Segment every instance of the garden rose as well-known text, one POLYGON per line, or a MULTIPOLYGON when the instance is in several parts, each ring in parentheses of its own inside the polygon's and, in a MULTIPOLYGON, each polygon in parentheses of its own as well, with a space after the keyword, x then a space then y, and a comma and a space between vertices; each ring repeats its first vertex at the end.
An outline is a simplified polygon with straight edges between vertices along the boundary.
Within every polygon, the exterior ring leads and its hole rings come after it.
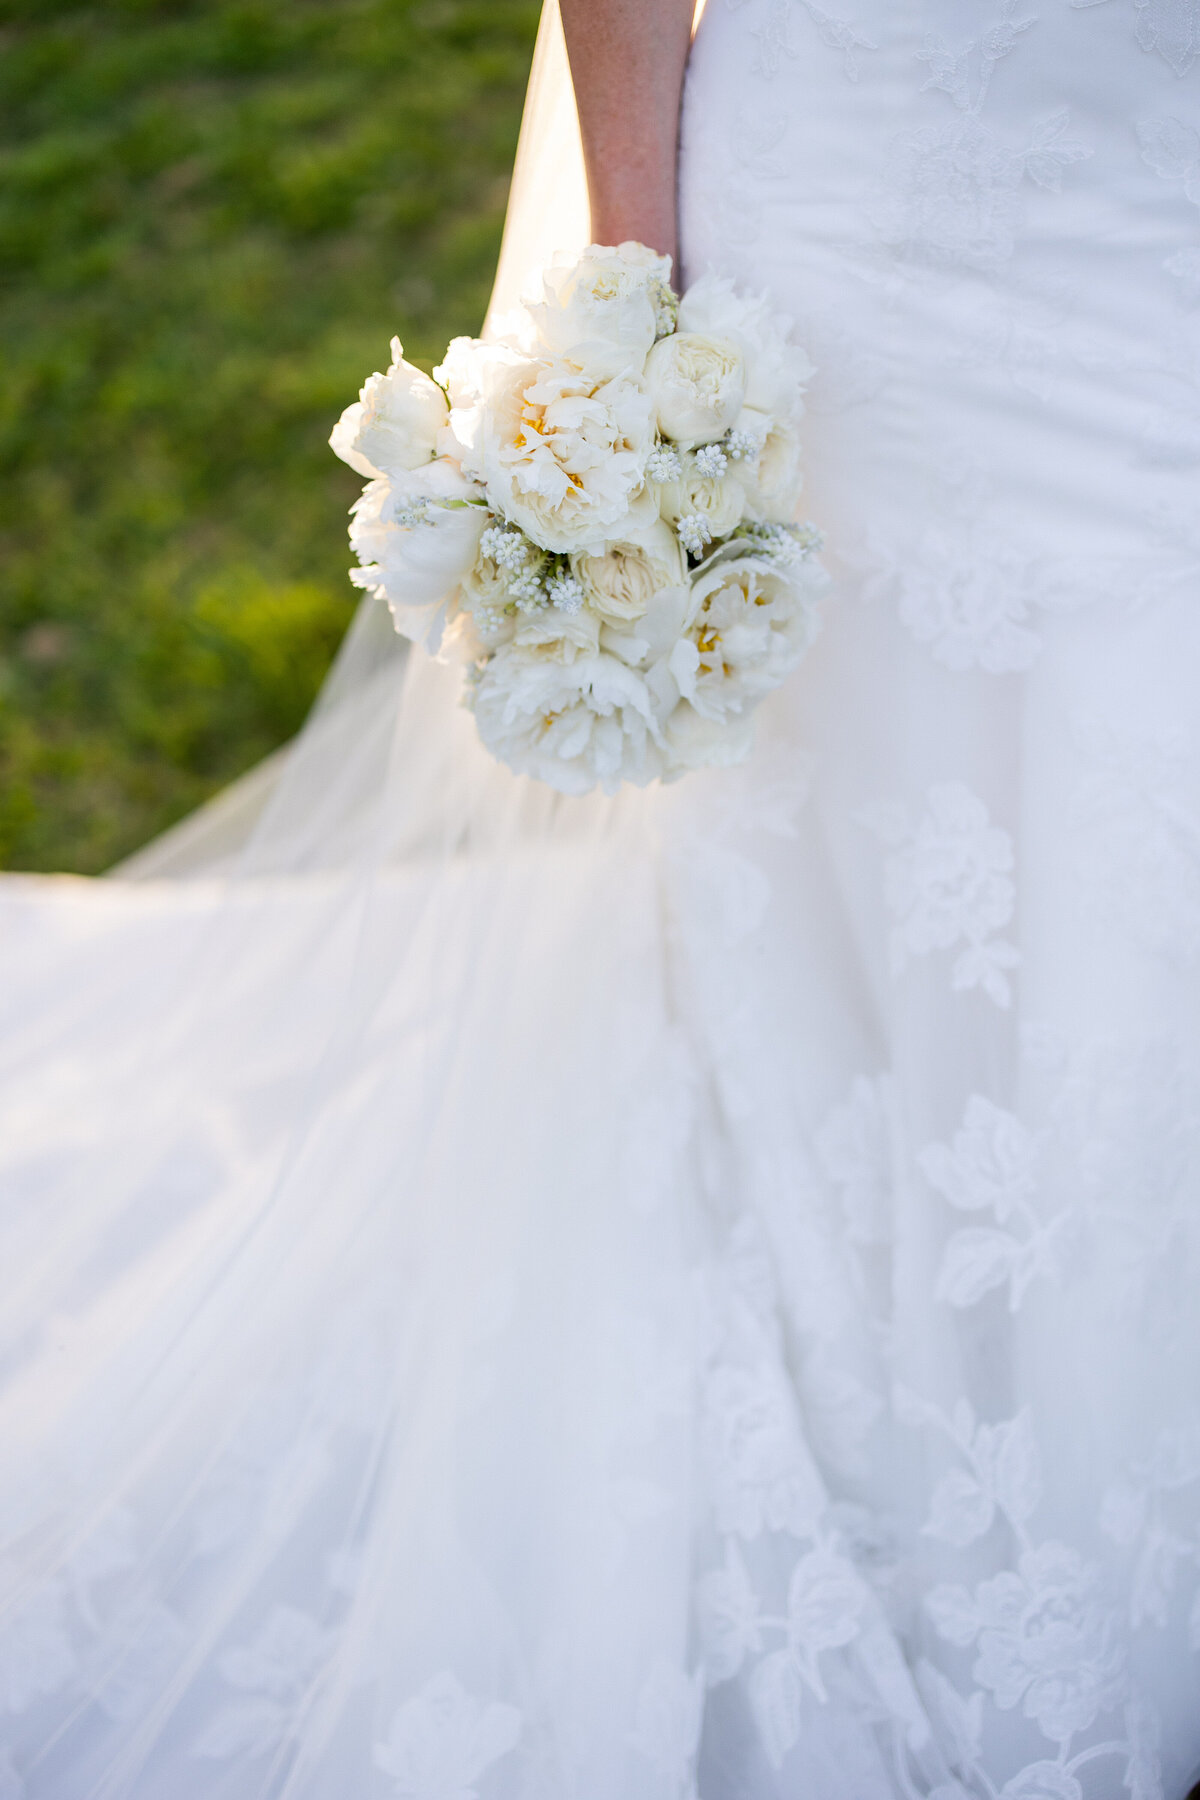
POLYGON ((685 578, 685 562, 676 537, 661 521, 656 521, 634 541, 617 542, 601 552, 579 554, 572 558, 572 570, 583 584, 589 606, 606 618, 621 621, 640 620, 658 589, 677 587, 685 578))
POLYGON ((733 425, 745 401, 746 377, 745 364, 736 343, 728 338, 682 331, 658 341, 647 356, 645 375, 662 435, 684 446, 716 441, 733 425))
POLYGON ((705 521, 712 538, 720 538, 733 531, 742 520, 746 506, 746 492, 736 471, 737 464, 731 464, 725 475, 705 478, 694 470, 686 471, 679 479, 662 484, 658 490, 659 505, 663 518, 674 525, 682 518, 698 515, 705 521))
POLYGON ((802 395, 814 369, 804 352, 788 340, 786 320, 773 312, 765 295, 739 295, 730 280, 709 274, 696 282, 680 302, 679 332, 710 334, 736 346, 745 370, 745 404, 764 413, 798 417, 803 408, 802 395))
POLYGON ((763 520, 785 524, 794 521, 803 484, 800 463, 800 442, 795 428, 784 418, 771 419, 746 407, 738 418, 737 429, 760 438, 760 447, 756 455, 739 459, 736 465, 752 513, 763 520))

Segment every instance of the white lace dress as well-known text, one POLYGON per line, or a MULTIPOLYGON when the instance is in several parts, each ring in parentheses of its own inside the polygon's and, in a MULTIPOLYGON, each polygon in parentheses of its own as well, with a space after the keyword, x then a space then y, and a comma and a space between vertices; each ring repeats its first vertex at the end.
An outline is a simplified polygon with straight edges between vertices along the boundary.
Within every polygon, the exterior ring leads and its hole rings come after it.
MULTIPOLYGON (((392 801, 363 825, 333 793, 289 829, 289 870, 270 857, 271 813, 239 871, 100 884, 9 881, 1 891, 4 1249, 0 1502, 0 1800, 1181 1800, 1200 1768, 1200 8, 1191 0, 709 0, 688 78, 682 166, 685 262, 772 288, 814 358, 806 506, 826 530, 837 581, 821 646, 777 702, 746 768, 611 803, 538 800, 480 758, 433 672, 383 668, 344 752, 392 801), (357 831, 369 872, 344 883, 340 847, 357 831)), ((315 735, 342 730, 335 685, 315 735)))

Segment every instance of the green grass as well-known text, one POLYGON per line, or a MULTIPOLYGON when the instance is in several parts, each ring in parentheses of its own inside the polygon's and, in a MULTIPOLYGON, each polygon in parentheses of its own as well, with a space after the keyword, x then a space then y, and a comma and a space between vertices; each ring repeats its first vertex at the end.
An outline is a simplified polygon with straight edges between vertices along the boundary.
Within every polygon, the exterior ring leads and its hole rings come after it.
POLYGON ((0 0, 0 867, 98 871, 180 816, 297 729, 352 612, 345 514, 361 483, 326 447, 332 422, 399 331, 414 361, 436 362, 450 334, 479 328, 494 262, 538 6, 526 0, 0 0))

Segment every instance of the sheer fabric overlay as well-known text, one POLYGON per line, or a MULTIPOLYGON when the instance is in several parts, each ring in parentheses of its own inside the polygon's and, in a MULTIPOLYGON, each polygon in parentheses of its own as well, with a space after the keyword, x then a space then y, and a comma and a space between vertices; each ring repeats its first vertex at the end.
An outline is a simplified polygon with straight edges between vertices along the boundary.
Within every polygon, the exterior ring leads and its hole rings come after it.
MULTIPOLYGON (((7 1277, 0 1313, 0 1800, 1179 1800, 1200 1770, 1200 1329, 1194 1304, 1200 1188, 1200 641, 1197 8, 1193 1, 856 0, 839 13, 799 0, 708 0, 688 79, 681 169, 685 264, 771 287, 814 357, 808 509, 827 529, 837 581, 822 645, 768 711, 748 765, 613 799, 560 799, 488 762, 440 667, 405 651, 374 602, 363 607, 310 724, 287 752, 103 883, 9 877, 0 887, 0 1227, 7 1277)), ((496 304, 546 252, 585 240, 578 141, 554 12, 540 39, 496 304)))

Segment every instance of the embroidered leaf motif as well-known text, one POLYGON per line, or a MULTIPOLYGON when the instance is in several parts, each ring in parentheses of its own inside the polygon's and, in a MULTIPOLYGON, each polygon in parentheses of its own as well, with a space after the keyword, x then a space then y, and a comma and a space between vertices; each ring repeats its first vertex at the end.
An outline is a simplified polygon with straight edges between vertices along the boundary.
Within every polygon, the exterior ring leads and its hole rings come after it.
POLYGON ((818 1666, 821 1651, 849 1643, 857 1633, 865 1599, 862 1581, 850 1563, 827 1546, 820 1546, 801 1558, 793 1571, 788 1592, 788 1637, 801 1674, 822 1701, 827 1697, 818 1666))
POLYGON ((951 1471, 936 1484, 932 1497, 929 1519, 923 1528, 924 1534, 960 1547, 969 1544, 988 1530, 994 1515, 994 1503, 992 1495, 964 1470, 956 1469, 951 1471))
POLYGON ((1025 153, 1025 171, 1039 186, 1054 192, 1061 192, 1063 173, 1071 165, 1087 157, 1091 152, 1081 144, 1065 141, 1064 135, 1069 123, 1069 110, 1064 108, 1035 127, 1029 149, 1025 153))
POLYGON ((978 1634, 981 1622, 978 1611, 967 1589, 960 1584, 940 1584, 926 1596, 926 1609, 937 1631, 951 1642, 964 1647, 972 1643, 978 1634))
POLYGON ((927 1180, 954 1206, 963 1210, 993 1209, 999 1223, 1006 1223, 1015 1206, 1030 1196, 1035 1188, 1036 1141, 1019 1119, 982 1096, 974 1094, 967 1103, 963 1124, 950 1145, 932 1144, 919 1154, 918 1163, 927 1180))
POLYGON ((793 1658, 787 1650, 781 1650, 766 1657, 756 1666, 750 1681, 750 1699, 767 1756, 774 1767, 779 1768, 799 1736, 802 1698, 802 1682, 793 1658))
POLYGON ((1041 1499, 1041 1481, 1039 1455, 1030 1412, 1024 1408, 1015 1418, 993 1428, 992 1448, 996 1502, 1013 1523, 1019 1525, 1027 1522, 1035 1512, 1041 1499))
POLYGON ((964 1309, 975 1304, 990 1290, 1010 1280, 1018 1267, 1022 1252, 1021 1243, 1008 1233, 988 1228, 966 1228, 953 1233, 945 1247, 935 1289, 935 1298, 964 1309))
POLYGON ((726 1541, 725 1567, 705 1575, 697 1586, 697 1605, 701 1636, 704 1647, 706 1676, 710 1683, 720 1682, 736 1674, 747 1655, 758 1651, 761 1647, 758 1598, 735 1540, 726 1541))
POLYGON ((916 1680, 927 1709, 941 1728, 951 1765, 961 1772, 967 1772, 982 1757, 982 1737, 983 1693, 977 1689, 968 1699, 927 1659, 921 1658, 916 1667, 916 1680))
POLYGON ((479 1777, 495 1762, 514 1748, 521 1734, 522 1718, 517 1708, 498 1702, 486 1702, 469 1697, 455 1676, 447 1670, 432 1678, 418 1694, 404 1703, 394 1716, 386 1740, 375 1745, 374 1765, 393 1780, 399 1800, 477 1800, 479 1777))
POLYGON ((237 1702, 224 1707, 197 1738, 192 1748, 195 1755, 212 1759, 264 1756, 278 1745, 286 1734, 289 1717, 288 1710, 277 1702, 264 1697, 237 1702))
POLYGON ((1198 1589, 1189 1614, 1188 1627, 1188 1636, 1189 1648, 1195 1653, 1200 1654, 1200 1589, 1198 1589))
POLYGON ((1144 161, 1164 180, 1183 182, 1187 199, 1200 206, 1200 133, 1195 128, 1172 116, 1140 119, 1136 126, 1144 161))
POLYGON ((638 1697, 634 1744, 666 1780, 668 1790, 674 1795, 694 1795, 692 1773, 703 1720, 703 1674, 692 1675, 663 1660, 654 1666, 638 1697))
POLYGON ((1029 1765, 1007 1783, 1001 1791, 1001 1800, 1083 1800, 1083 1791, 1079 1782, 1071 1772, 1055 1762, 1040 1761, 1029 1765))

